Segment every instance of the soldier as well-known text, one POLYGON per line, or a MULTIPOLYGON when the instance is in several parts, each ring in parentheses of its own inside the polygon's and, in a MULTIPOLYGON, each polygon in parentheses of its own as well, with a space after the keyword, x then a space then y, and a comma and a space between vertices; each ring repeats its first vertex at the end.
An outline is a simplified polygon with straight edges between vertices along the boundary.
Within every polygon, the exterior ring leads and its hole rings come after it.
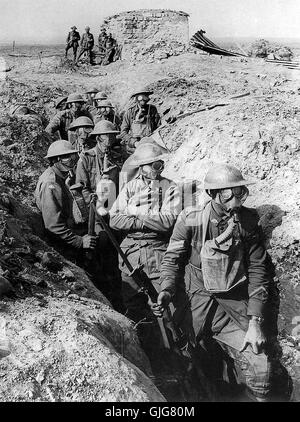
POLYGON ((65 56, 67 59, 68 50, 71 48, 73 48, 73 54, 74 58, 73 59, 75 63, 76 59, 76 56, 80 38, 80 36, 79 32, 75 31, 77 30, 76 26, 73 26, 68 34, 66 42, 67 42, 66 48, 65 51, 65 56))
POLYGON ((80 44, 80 49, 76 62, 77 63, 82 55, 86 52, 88 56, 90 64, 93 64, 93 59, 92 52, 94 45, 94 39, 93 34, 90 33, 90 28, 88 25, 85 29, 86 32, 82 35, 82 36, 80 44))
POLYGON ((105 52, 105 56, 102 61, 102 65, 107 65, 112 62, 113 62, 116 46, 116 40, 113 38, 111 33, 109 33, 109 34, 106 38, 104 44, 105 52))
POLYGON ((94 117, 94 122, 97 123, 102 120, 106 120, 111 122, 116 126, 117 130, 119 130, 121 123, 120 119, 115 112, 114 109, 115 108, 109 100, 105 100, 99 101, 98 99, 97 104, 97 113, 94 117))
POLYGON ((245 376, 249 396, 258 401, 268 401, 270 392, 271 374, 270 360, 265 351, 266 342, 264 320, 265 309, 270 285, 267 264, 268 258, 264 245, 256 211, 242 206, 249 193, 247 186, 253 183, 244 179, 240 171, 235 167, 224 164, 217 164, 208 171, 204 180, 204 189, 212 199, 203 207, 184 208, 177 221, 170 242, 162 263, 161 288, 157 303, 157 316, 174 296, 177 291, 185 287, 190 300, 189 306, 185 306, 181 315, 182 320, 191 318, 193 326, 193 339, 195 346, 209 344, 216 341, 228 355, 238 363, 245 376))
POLYGON ((89 117, 92 121, 92 116, 83 106, 85 102, 83 98, 80 94, 69 94, 66 104, 69 108, 58 113, 54 117, 49 123, 45 130, 52 138, 57 131, 61 140, 68 138, 74 144, 74 140, 72 141, 72 133, 68 133, 69 128, 72 122, 80 116, 84 116, 89 117))
POLYGON ((123 121, 121 127, 121 132, 120 137, 122 138, 122 142, 126 145, 127 154, 132 154, 136 147, 136 145, 142 137, 150 136, 158 127, 161 124, 160 117, 155 106, 151 104, 148 104, 149 100, 149 96, 154 92, 145 90, 141 90, 132 94, 131 98, 135 100, 134 104, 126 111, 123 117, 123 121))
POLYGON ((63 96, 56 99, 55 104, 55 109, 58 111, 56 112, 62 111, 67 109, 67 102, 68 96, 63 96))
MULTIPOLYGON (((112 198, 109 205, 115 200, 118 190, 119 176, 120 170, 123 163, 123 156, 118 152, 114 151, 113 144, 114 146, 116 135, 119 133, 111 122, 103 120, 95 125, 95 127, 91 135, 96 136, 97 144, 93 149, 84 152, 81 156, 78 163, 76 174, 76 183, 80 183, 83 186, 82 193, 87 205, 90 204, 91 194, 99 192, 101 183, 110 184, 112 198)), ((120 275, 118 269, 118 261, 117 254, 98 220, 96 215, 95 231, 98 236, 98 246, 95 251, 96 257, 93 271, 95 275, 95 284, 108 298, 116 309, 122 310, 120 289, 121 285, 120 275)), ((97 209, 99 210, 99 203, 97 203, 97 209)))
POLYGON ((59 140, 52 143, 49 148, 46 157, 49 161, 50 165, 40 177, 35 190, 35 198, 37 206, 41 212, 43 219, 49 242, 63 254, 67 258, 82 266, 84 256, 83 249, 93 249, 96 245, 96 238, 86 234, 86 227, 75 223, 73 212, 73 202, 71 194, 66 184, 70 171, 72 171, 78 159, 78 152, 67 140, 59 140))
POLYGON ((85 94, 87 97, 87 105, 89 105, 95 107, 96 107, 96 103, 95 98, 96 94, 99 92, 98 88, 94 87, 86 91, 85 94))
MULTIPOLYGON (((168 244, 177 216, 180 211, 180 199, 178 190, 175 183, 161 176, 164 166, 164 160, 167 154, 161 154, 161 149, 153 144, 145 144, 143 148, 137 149, 132 157, 134 164, 139 167, 139 176, 128 182, 122 190, 110 211, 110 226, 114 229, 119 231, 126 236, 121 246, 133 268, 142 267, 146 275, 158 292, 160 288, 159 283, 160 265, 168 244)), ((134 321, 138 322, 148 317, 151 312, 147 302, 147 297, 140 292, 130 272, 121 260, 120 265, 122 280, 122 294, 127 316, 134 321)), ((157 354, 157 349, 154 341, 152 327, 148 331, 144 325, 140 333, 141 341, 150 358, 153 352, 157 354)))
POLYGON ((103 174, 107 174, 114 183, 117 192, 118 189, 119 181, 119 173, 123 164, 123 157, 121 153, 117 151, 115 151, 113 147, 116 142, 116 135, 120 133, 111 122, 104 120, 96 124, 94 129, 89 135, 96 137, 97 145, 93 148, 85 152, 81 157, 78 163, 76 175, 76 182, 83 184, 83 195, 87 204, 90 202, 90 195, 96 192, 97 184, 102 179, 103 174))
POLYGON ((92 120, 85 116, 81 116, 72 122, 69 128, 69 131, 74 131, 75 133, 74 142, 74 146, 79 152, 79 154, 88 150, 95 147, 96 143, 95 139, 91 136, 94 126, 94 124, 92 120))
POLYGON ((96 108, 98 106, 98 102, 100 101, 107 100, 108 98, 107 94, 105 92, 101 91, 96 94, 94 100, 95 98, 95 104, 96 108))
POLYGON ((101 53, 105 52, 105 45, 107 37, 107 34, 105 28, 102 28, 100 33, 98 37, 98 44, 99 52, 101 53))

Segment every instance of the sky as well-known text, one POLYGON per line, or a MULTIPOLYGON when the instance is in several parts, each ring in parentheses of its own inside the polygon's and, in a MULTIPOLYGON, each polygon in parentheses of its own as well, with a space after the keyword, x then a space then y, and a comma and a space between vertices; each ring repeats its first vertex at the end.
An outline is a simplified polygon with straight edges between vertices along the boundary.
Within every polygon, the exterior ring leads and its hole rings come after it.
POLYGON ((227 37, 276 38, 300 38, 300 27, 299 23, 300 11, 300 0, 161 0, 97 0, 0 0, 0 43, 9 43, 14 40, 18 43, 64 43, 70 26, 76 25, 81 33, 86 25, 91 26, 91 32, 97 35, 104 17, 124 11, 151 8, 182 10, 189 14, 190 37, 199 29, 204 29, 210 39, 227 37))

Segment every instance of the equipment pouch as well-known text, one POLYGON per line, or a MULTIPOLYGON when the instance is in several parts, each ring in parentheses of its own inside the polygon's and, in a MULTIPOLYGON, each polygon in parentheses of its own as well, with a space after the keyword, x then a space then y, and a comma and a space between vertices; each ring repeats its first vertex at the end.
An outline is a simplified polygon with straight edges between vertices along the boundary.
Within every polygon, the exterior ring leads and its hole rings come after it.
POLYGON ((210 207, 210 205, 205 208, 202 215, 203 235, 203 240, 200 254, 201 260, 201 266, 204 286, 207 291, 214 293, 218 293, 227 292, 246 280, 246 275, 243 260, 243 246, 241 242, 231 239, 224 245, 220 247, 217 247, 213 240, 205 240, 208 226, 210 207), (207 210, 209 207, 209 213, 207 210))

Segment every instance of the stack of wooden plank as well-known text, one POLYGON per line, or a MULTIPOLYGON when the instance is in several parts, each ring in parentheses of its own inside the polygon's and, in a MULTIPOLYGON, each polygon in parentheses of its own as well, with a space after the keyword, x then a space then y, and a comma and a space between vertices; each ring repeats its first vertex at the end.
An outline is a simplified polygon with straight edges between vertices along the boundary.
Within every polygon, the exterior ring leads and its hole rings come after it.
POLYGON ((300 62, 296 61, 290 61, 274 59, 266 59, 265 61, 269 63, 271 63, 284 66, 288 68, 289 69, 300 69, 300 62))
POLYGON ((244 54, 230 51, 219 47, 207 38, 204 36, 205 32, 205 31, 201 29, 201 30, 196 32, 192 37, 190 40, 190 45, 198 49, 200 49, 207 52, 211 54, 214 54, 226 56, 235 56, 248 57, 244 54))

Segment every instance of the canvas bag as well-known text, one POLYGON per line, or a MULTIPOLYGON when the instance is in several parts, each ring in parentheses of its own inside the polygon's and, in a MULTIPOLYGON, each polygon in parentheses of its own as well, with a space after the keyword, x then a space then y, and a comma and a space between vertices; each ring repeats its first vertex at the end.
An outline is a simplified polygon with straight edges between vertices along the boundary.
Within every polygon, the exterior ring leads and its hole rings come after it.
POLYGON ((201 260, 201 266, 204 286, 207 291, 214 293, 221 293, 229 291, 247 279, 243 259, 243 254, 244 250, 243 245, 240 240, 232 238, 219 248, 215 246, 212 247, 212 240, 206 240, 209 220, 211 209, 211 203, 207 204, 202 213, 202 237, 202 246, 200 254, 201 260))

